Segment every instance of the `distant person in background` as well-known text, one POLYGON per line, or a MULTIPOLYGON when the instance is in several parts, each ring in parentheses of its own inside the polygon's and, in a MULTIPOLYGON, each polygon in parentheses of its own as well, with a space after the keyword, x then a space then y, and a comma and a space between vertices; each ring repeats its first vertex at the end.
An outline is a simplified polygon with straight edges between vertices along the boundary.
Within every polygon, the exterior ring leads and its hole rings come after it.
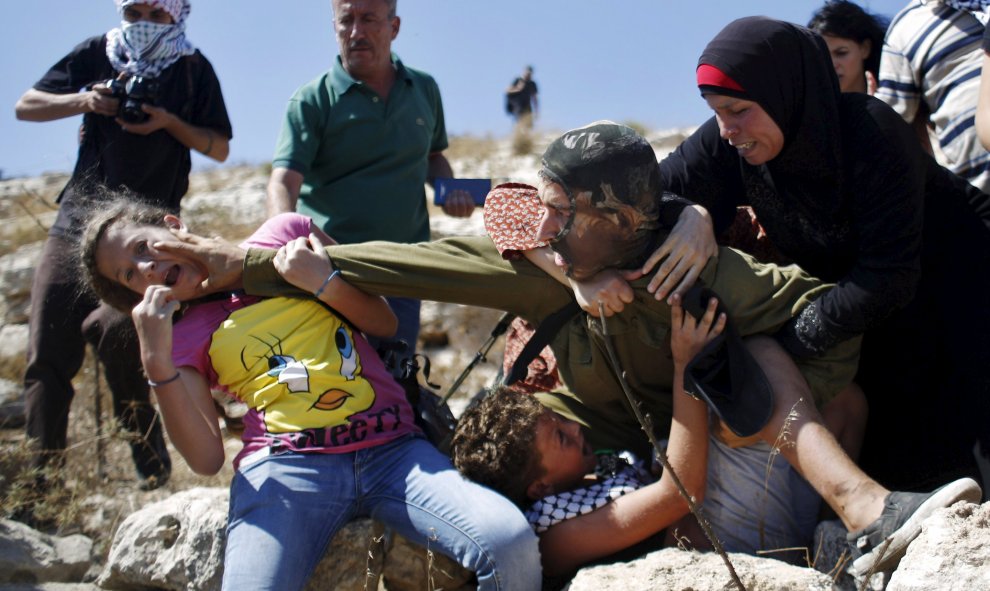
POLYGON ((80 233, 85 201, 89 196, 103 194, 94 187, 126 188, 145 201, 177 213, 188 184, 192 149, 221 163, 227 158, 232 130, 217 77, 209 61, 185 38, 185 24, 191 8, 188 0, 116 0, 122 22, 106 34, 85 39, 57 63, 17 101, 16 114, 21 121, 50 121, 83 114, 78 157, 72 176, 59 197, 60 209, 38 262, 31 291, 30 328, 25 386, 28 437, 38 441, 38 468, 59 457, 66 446, 69 409, 74 393, 71 381, 83 363, 86 341, 91 343, 104 366, 117 417, 132 434, 132 454, 143 489, 155 489, 168 481, 171 465, 156 412, 149 402, 149 389, 141 367, 135 330, 131 318, 82 295, 76 270, 64 260, 80 233))
POLYGON ((514 118, 517 124, 531 130, 535 118, 538 113, 538 86, 532 78, 533 72, 532 66, 527 66, 521 76, 516 78, 506 90, 506 109, 514 118))
POLYGON ((808 24, 809 28, 822 36, 828 46, 842 92, 860 92, 870 94, 875 94, 879 77, 880 60, 884 37, 888 23, 887 19, 881 16, 868 13, 856 3, 845 0, 829 0, 814 14, 808 24))
MULTIPOLYGON (((440 177, 453 177, 452 168, 442 152, 448 145, 440 92, 435 80, 424 72, 406 67, 390 49, 401 28, 395 0, 332 0, 333 20, 340 54, 331 69, 298 89, 289 101, 276 147, 267 194, 267 216, 297 210, 312 218, 318 226, 340 243, 386 240, 403 243, 421 242, 431 238, 424 184, 440 177)), ((396 340, 406 341, 410 352, 417 344, 420 320, 420 301, 406 298, 389 298, 389 304, 400 320, 396 340)), ((449 216, 468 217, 475 206, 469 193, 455 190, 449 194, 443 208, 449 216)), ((377 348, 383 343, 372 340, 377 348)))
POLYGON ((912 0, 894 17, 889 29, 881 62, 880 86, 875 96, 891 105, 906 121, 913 124, 919 139, 929 152, 933 152, 929 138, 928 128, 933 127, 948 168, 984 192, 990 192, 990 155, 979 142, 975 129, 975 117, 983 55, 981 47, 985 17, 981 9, 987 2, 956 0, 912 0))

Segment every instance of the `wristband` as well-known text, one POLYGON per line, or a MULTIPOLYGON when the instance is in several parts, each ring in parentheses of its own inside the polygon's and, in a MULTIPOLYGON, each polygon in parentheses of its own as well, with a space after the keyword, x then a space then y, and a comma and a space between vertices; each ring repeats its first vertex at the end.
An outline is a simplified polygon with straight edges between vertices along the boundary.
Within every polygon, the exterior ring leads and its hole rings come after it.
POLYGON ((324 281, 322 285, 313 293, 318 300, 325 289, 331 281, 333 279, 340 274, 339 269, 334 269, 328 276, 324 281))
POLYGON ((147 381, 148 385, 155 388, 172 383, 180 378, 180 373, 177 369, 175 375, 163 381, 157 382, 149 378, 147 381))

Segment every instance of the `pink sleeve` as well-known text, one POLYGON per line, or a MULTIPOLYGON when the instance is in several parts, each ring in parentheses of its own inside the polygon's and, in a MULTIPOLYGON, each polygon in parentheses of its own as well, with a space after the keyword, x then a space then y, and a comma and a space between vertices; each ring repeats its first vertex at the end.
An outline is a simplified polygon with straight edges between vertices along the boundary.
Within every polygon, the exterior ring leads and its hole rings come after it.
POLYGON ((267 220, 246 240, 239 245, 243 248, 260 248, 277 249, 295 238, 309 236, 311 226, 311 218, 297 213, 281 213, 267 220))
POLYGON ((214 379, 209 353, 213 333, 226 316, 227 312, 214 302, 203 305, 193 306, 185 317, 175 324, 173 328, 173 361, 176 367, 181 367, 185 366, 194 368, 212 384, 214 379), (220 315, 216 318, 211 318, 217 311, 220 315))

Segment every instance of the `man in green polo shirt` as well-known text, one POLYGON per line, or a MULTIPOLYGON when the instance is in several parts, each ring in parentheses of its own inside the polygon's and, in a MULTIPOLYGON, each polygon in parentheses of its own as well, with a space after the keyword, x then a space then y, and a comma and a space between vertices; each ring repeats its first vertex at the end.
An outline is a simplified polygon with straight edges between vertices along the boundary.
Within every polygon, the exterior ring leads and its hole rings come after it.
MULTIPOLYGON (((333 0, 334 25, 340 54, 330 70, 298 89, 289 102, 272 163, 267 199, 267 216, 296 210, 312 217, 315 223, 341 244, 378 240, 408 243, 429 240, 430 234, 424 184, 434 178, 454 176, 442 151, 448 146, 440 93, 437 84, 429 74, 407 67, 390 50, 401 26, 396 12, 396 0, 333 0)), ((396 298, 389 301, 400 321, 397 337, 414 349, 419 329, 419 300, 396 298)), ((443 209, 447 214, 462 217, 470 216, 474 206, 469 194, 456 192, 449 195, 443 209)))

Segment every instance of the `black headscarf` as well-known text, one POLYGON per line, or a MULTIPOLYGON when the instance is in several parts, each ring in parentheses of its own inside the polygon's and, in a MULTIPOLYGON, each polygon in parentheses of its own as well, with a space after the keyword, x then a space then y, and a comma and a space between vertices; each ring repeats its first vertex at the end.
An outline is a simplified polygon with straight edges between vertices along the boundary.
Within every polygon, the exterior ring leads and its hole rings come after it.
POLYGON ((805 206, 812 212, 831 218, 840 206, 842 146, 839 112, 840 90, 827 47, 822 38, 804 27, 764 17, 747 17, 732 21, 707 46, 699 59, 699 65, 706 64, 716 67, 744 88, 747 95, 761 106, 782 130, 785 141, 781 154, 765 165, 772 182, 795 203, 805 206))

